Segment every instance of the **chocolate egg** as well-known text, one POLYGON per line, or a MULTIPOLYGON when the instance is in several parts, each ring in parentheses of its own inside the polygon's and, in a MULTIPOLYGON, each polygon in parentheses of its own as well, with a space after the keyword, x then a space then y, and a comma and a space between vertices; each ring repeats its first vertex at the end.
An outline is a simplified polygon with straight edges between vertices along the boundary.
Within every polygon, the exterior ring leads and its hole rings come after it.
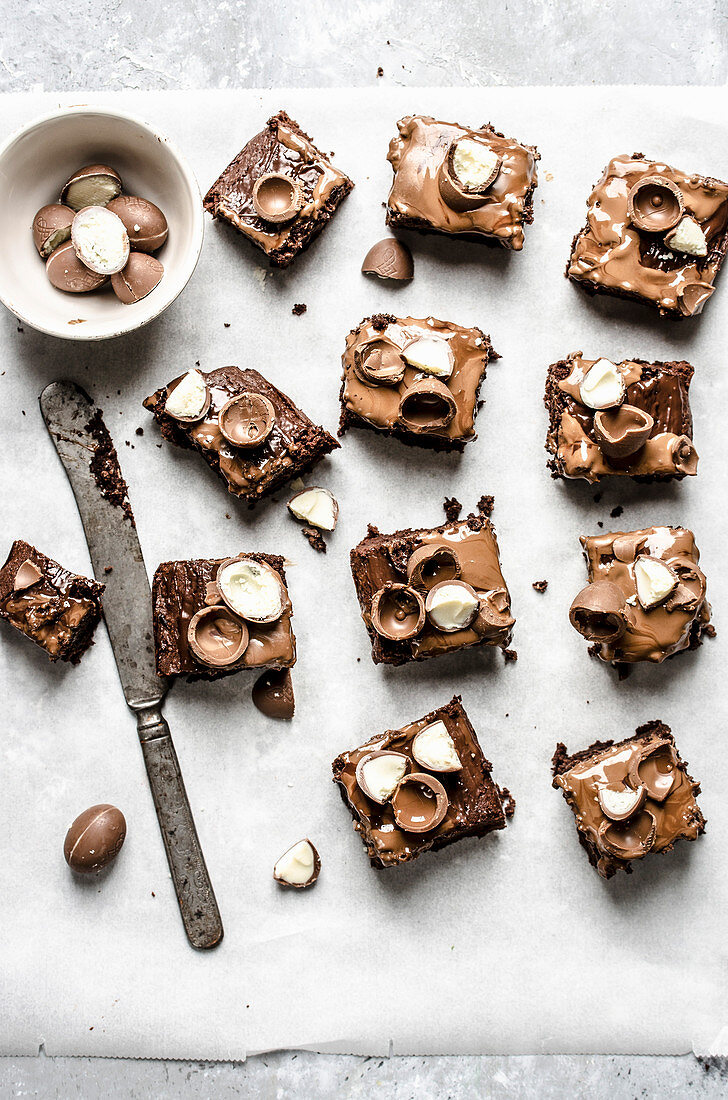
POLYGON ((64 855, 67 863, 72 870, 79 873, 88 873, 99 870, 106 866, 116 857, 124 842, 126 834, 126 821, 120 810, 109 804, 99 804, 91 807, 76 818, 67 832, 64 844, 64 855))
POLYGON ((118 216, 126 228, 132 250, 145 253, 153 253, 163 246, 168 234, 168 225, 164 214, 155 204, 143 198, 129 195, 120 195, 107 204, 107 208, 118 216))
POLYGON ((82 263, 76 254, 73 243, 69 240, 51 253, 46 262, 46 273, 51 284, 58 289, 70 293, 82 293, 96 290, 108 281, 108 277, 92 271, 82 263))
POLYGON ((154 257, 144 252, 131 252, 127 263, 123 269, 111 276, 111 285, 116 295, 123 304, 133 304, 141 300, 153 290, 159 283, 164 273, 163 265, 154 257))
POLYGON ((73 211, 70 207, 57 203, 43 206, 36 214, 33 220, 32 230, 34 243, 41 257, 45 259, 57 248, 71 238, 71 225, 75 216, 73 211))
POLYGON ((104 206, 111 200, 120 194, 122 187, 122 182, 117 172, 107 165, 95 164, 80 168, 64 183, 59 200, 77 211, 87 206, 104 206))

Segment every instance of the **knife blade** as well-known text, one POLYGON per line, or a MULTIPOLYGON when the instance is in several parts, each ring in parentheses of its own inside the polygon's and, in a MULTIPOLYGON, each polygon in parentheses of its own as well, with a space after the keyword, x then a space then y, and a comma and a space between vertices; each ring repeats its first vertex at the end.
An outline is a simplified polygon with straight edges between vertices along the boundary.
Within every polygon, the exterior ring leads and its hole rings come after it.
POLYGON ((153 634, 151 592, 126 485, 121 472, 118 457, 100 411, 81 387, 68 380, 49 384, 39 397, 42 415, 72 487, 82 521, 96 578, 107 586, 103 598, 104 616, 127 705, 136 715, 139 740, 183 922, 190 944, 199 949, 214 947, 223 938, 223 926, 198 837, 169 728, 160 708, 170 683, 156 673, 153 634))

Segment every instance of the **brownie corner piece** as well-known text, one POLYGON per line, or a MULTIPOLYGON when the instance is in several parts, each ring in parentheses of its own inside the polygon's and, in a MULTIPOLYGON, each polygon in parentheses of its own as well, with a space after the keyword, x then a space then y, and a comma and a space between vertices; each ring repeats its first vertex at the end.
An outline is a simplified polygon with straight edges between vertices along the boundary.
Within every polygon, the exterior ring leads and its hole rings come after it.
POLYGON ((681 652, 699 647, 703 633, 710 634, 711 609, 707 597, 707 580, 699 566, 700 555, 692 531, 684 528, 662 526, 627 532, 615 531, 581 538, 588 574, 586 587, 574 598, 569 613, 570 622, 592 645, 591 651, 603 661, 618 668, 640 662, 660 663, 681 652))
POLYGON ((152 587, 153 623, 157 674, 161 676, 185 675, 188 680, 213 680, 244 670, 262 671, 273 668, 291 668, 296 662, 296 642, 291 621, 293 613, 282 556, 248 552, 226 559, 201 559, 169 561, 160 564, 155 572, 152 587), (252 605, 245 591, 253 588, 258 594, 258 603, 252 605))
POLYGON ((390 143, 388 158, 392 166, 394 177, 387 203, 387 225, 460 237, 517 251, 524 245, 524 225, 533 222, 533 193, 537 183, 537 162, 541 158, 536 148, 506 137, 489 123, 475 129, 440 121, 428 116, 415 115, 402 118, 397 124, 398 134, 390 143))
POLYGON ((689 391, 694 369, 688 361, 652 362, 636 359, 613 362, 605 358, 590 361, 579 351, 549 366, 544 400, 549 418, 546 447, 551 457, 547 463, 554 477, 598 482, 603 476, 627 476, 643 482, 677 480, 697 474, 698 455, 692 440, 692 420, 689 391))
POLYGON ((293 479, 307 473, 328 454, 341 446, 336 439, 313 421, 286 395, 254 369, 225 366, 206 373, 195 369, 172 380, 142 402, 159 424, 163 438, 179 447, 197 450, 225 484, 229 492, 253 505, 293 479), (181 392, 177 387, 185 387, 186 403, 178 402, 173 394, 181 392))
POLYGON ((351 179, 333 165, 328 157, 315 146, 309 137, 284 110, 269 119, 264 129, 250 140, 210 188, 203 201, 205 209, 216 218, 226 221, 266 254, 271 266, 286 267, 320 234, 354 185, 351 179))
POLYGON ((102 613, 102 597, 105 585, 69 571, 25 541, 16 539, 0 572, 0 616, 46 651, 51 662, 59 660, 77 664, 93 642, 93 635, 102 613))
POLYGON ((601 876, 608 879, 621 870, 631 872, 631 863, 650 854, 670 852, 679 839, 695 840, 705 831, 705 820, 696 801, 701 786, 687 773, 687 765, 681 758, 669 727, 657 719, 638 727, 633 736, 619 742, 599 741, 571 755, 563 744, 557 745, 552 764, 553 786, 561 791, 575 816, 579 839, 591 863, 601 876))
POLYGON ((340 754, 332 764, 333 776, 374 869, 383 869, 414 860, 425 851, 436 851, 467 836, 479 837, 504 828, 516 805, 508 789, 501 789, 492 778, 492 766, 484 754, 459 696, 455 698, 417 721, 378 736, 355 749, 340 754))
POLYGON ((712 294, 728 248, 728 184, 714 178, 686 173, 638 153, 616 156, 609 162, 587 201, 587 222, 574 238, 565 275, 589 294, 602 293, 635 300, 658 309, 661 315, 678 319, 698 315, 712 294))
POLYGON ((395 437, 404 443, 442 451, 462 451, 465 445, 476 438, 475 420, 481 404, 480 391, 489 363, 499 358, 488 335, 476 327, 468 328, 432 317, 419 319, 411 317, 397 318, 387 313, 364 318, 348 335, 342 361, 340 437, 350 428, 362 428, 395 437))
POLYGON ((481 512, 428 529, 407 529, 384 535, 374 528, 350 553, 352 576, 364 624, 370 637, 372 661, 378 664, 400 665, 478 646, 498 646, 505 652, 511 640, 514 623, 508 589, 502 573, 496 534, 488 516, 481 512))

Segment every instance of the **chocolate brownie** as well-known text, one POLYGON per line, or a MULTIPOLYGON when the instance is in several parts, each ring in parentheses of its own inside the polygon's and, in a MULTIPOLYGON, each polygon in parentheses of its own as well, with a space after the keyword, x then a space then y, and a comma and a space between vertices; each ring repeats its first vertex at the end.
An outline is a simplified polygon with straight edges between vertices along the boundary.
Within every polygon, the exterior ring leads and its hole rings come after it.
POLYGON ((562 742, 557 745, 552 762, 553 786, 561 789, 575 816, 579 839, 593 865, 601 876, 608 879, 620 870, 631 872, 631 861, 643 858, 650 853, 670 852, 679 839, 695 840, 705 831, 705 821, 695 799, 701 787, 687 773, 687 765, 680 757, 669 727, 657 719, 638 727, 634 736, 619 742, 597 741, 584 750, 570 755, 562 742))
POLYGON ((485 757, 458 695, 452 700, 417 721, 375 737, 358 748, 341 754, 332 763, 333 774, 374 869, 383 869, 414 860, 425 851, 436 851, 467 836, 479 837, 506 827, 506 819, 514 813, 515 803, 509 791, 498 786, 491 777, 492 765, 485 757), (367 784, 366 762, 371 755, 393 770, 379 773, 375 790, 367 784), (415 746, 414 740, 426 731, 415 746))
POLYGON ((204 200, 204 207, 216 218, 226 221, 267 254, 271 266, 286 267, 321 233, 354 184, 345 174, 336 168, 303 131, 283 110, 268 120, 265 128, 249 141, 210 188, 204 200))
POLYGON ((688 394, 694 368, 686 361, 656 362, 635 359, 614 363, 606 359, 588 360, 576 352, 549 367, 544 400, 549 413, 549 425, 546 447, 552 456, 548 464, 554 477, 598 482, 602 476, 629 476, 642 481, 679 479, 697 474, 698 456, 692 441, 692 418, 688 394))
POLYGON ((67 570, 26 542, 16 539, 0 572, 0 616, 46 651, 51 661, 63 660, 76 665, 93 642, 93 635, 102 613, 102 595, 106 586, 67 570))

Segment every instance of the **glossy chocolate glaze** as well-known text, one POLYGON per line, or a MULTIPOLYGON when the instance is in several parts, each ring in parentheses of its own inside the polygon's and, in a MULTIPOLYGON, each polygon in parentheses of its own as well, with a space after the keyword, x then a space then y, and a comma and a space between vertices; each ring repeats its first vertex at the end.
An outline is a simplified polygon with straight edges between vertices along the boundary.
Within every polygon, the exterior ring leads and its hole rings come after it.
POLYGON ((459 446, 476 438, 474 423, 480 387, 489 361, 498 358, 491 346, 489 337, 477 328, 466 328, 430 317, 422 319, 410 317, 396 318, 385 315, 376 315, 363 321, 347 336, 346 348, 342 357, 343 373, 341 393, 342 412, 340 435, 350 426, 360 426, 393 433, 411 443, 444 447, 459 446), (384 339, 400 351, 412 340, 434 334, 447 339, 454 357, 454 366, 450 377, 440 379, 447 387, 455 401, 457 411, 449 423, 424 435, 411 432, 399 418, 399 409, 403 395, 415 383, 427 376, 423 371, 406 364, 402 379, 396 386, 369 385, 355 372, 355 357, 370 344, 384 339))
POLYGON ((503 803, 505 796, 491 778, 491 765, 484 757, 476 736, 459 698, 455 697, 451 702, 417 721, 396 730, 388 731, 356 749, 340 754, 332 764, 334 780, 339 784, 344 801, 354 816, 355 828, 363 842, 372 866, 379 869, 397 865, 415 858, 425 851, 438 849, 467 835, 480 836, 506 825, 503 803), (407 832, 397 826, 391 803, 378 804, 365 795, 356 781, 356 768, 360 759, 372 752, 385 749, 401 753, 410 761, 409 772, 428 772, 413 757, 411 749, 414 738, 420 730, 438 720, 444 721, 463 766, 459 772, 430 773, 443 784, 448 798, 448 809, 442 822, 430 832, 420 833, 407 832))
POLYGON ((239 662, 223 668, 212 668, 199 661, 189 647, 188 630, 190 621, 208 602, 208 584, 215 579, 219 566, 227 559, 176 561, 162 563, 155 572, 152 590, 157 671, 161 675, 187 674, 192 678, 212 679, 243 669, 264 669, 272 667, 291 667, 296 661, 295 637, 291 626, 292 608, 288 594, 282 558, 263 554, 248 554, 251 559, 269 564, 280 575, 285 592, 283 616, 271 624, 260 624, 246 620, 249 637, 248 644, 239 662))
POLYGON ((302 250, 323 227, 339 203, 353 187, 352 181, 332 164, 303 131, 284 111, 269 119, 265 129, 252 138, 211 187, 204 199, 204 206, 213 216, 226 220, 266 253, 273 263, 285 266, 302 250), (301 205, 293 219, 284 223, 271 222, 259 217, 253 202, 253 188, 260 177, 269 174, 283 174, 295 181, 301 191, 301 205))
POLYGON ((272 385, 256 370, 227 366, 202 374, 210 394, 210 403, 206 416, 194 423, 182 423, 165 412, 165 403, 169 393, 184 375, 179 376, 144 401, 144 407, 150 410, 159 424, 165 438, 179 446, 198 450, 209 464, 226 483, 230 493, 253 502, 306 471, 339 445, 324 429, 314 424, 287 396, 272 385), (230 399, 246 392, 259 393, 270 401, 274 408, 275 420, 271 431, 260 445, 253 447, 236 447, 223 436, 218 421, 220 412, 230 399))
MULTIPOLYGON (((669 728, 656 720, 639 728, 635 737, 616 743, 598 743, 569 758, 563 745, 558 745, 554 760, 554 787, 560 788, 575 815, 580 838, 599 874, 608 879, 620 869, 630 871, 630 859, 643 858, 644 854, 670 851, 678 839, 695 840, 704 831, 705 823, 695 798, 701 787, 688 775, 686 763, 681 760, 669 728), (640 814, 646 811, 655 821, 654 839, 647 852, 621 859, 605 847, 603 833, 608 818, 602 810, 598 796, 600 787, 610 784, 638 789, 645 780, 648 785, 646 796, 631 819, 633 829, 640 814), (661 798, 650 797, 651 782, 655 777, 662 782, 661 798), (655 751, 661 755, 659 772, 652 762, 655 751), (669 783, 669 794, 663 796, 669 783)), ((623 831, 629 836, 629 820, 617 824, 617 834, 623 831)))
MULTIPOLYGON (((372 640, 372 657, 375 663, 399 664, 477 645, 495 645, 505 649, 511 641, 513 621, 509 614, 510 598, 501 570, 496 535, 490 522, 485 516, 470 516, 464 519, 432 529, 408 530, 382 536, 375 530, 351 552, 352 571, 364 622, 372 640), (405 641, 393 641, 380 637, 371 624, 371 606, 374 595, 387 583, 407 583, 407 567, 411 554, 421 546, 448 549, 456 555, 460 568, 460 579, 471 586, 482 599, 500 593, 504 616, 501 621, 488 624, 479 619, 467 628, 447 633, 438 630, 426 619, 420 633, 405 641)), ((422 595, 426 597, 428 580, 420 581, 422 595)))
POLYGON ((562 477, 596 482, 603 476, 629 476, 637 478, 682 479, 686 473, 677 467, 673 448, 678 437, 692 435, 692 420, 689 399, 689 388, 693 373, 692 365, 684 361, 667 363, 626 360, 616 364, 626 387, 624 402, 650 415, 654 422, 647 443, 627 458, 616 459, 605 454, 594 431, 595 411, 582 402, 579 390, 582 381, 596 361, 585 359, 580 351, 549 367, 545 401, 551 417, 546 447, 554 457, 551 463, 553 471, 562 477))
POLYGON ((532 195, 537 183, 536 163, 540 158, 536 149, 506 138, 488 125, 474 130, 455 124, 438 121, 428 116, 407 116, 397 123, 399 134, 390 143, 388 158, 394 170, 394 178, 387 204, 387 224, 434 230, 442 233, 474 236, 513 250, 521 250, 524 242, 523 225, 533 220, 532 195), (503 161, 498 175, 483 197, 483 204, 474 209, 457 211, 445 203, 440 192, 438 174, 453 141, 464 138, 473 138, 489 146, 503 161))
POLYGON ((711 293, 728 244, 728 184, 711 178, 686 174, 663 163, 635 154, 617 156, 610 161, 588 200, 586 225, 574 240, 566 275, 592 293, 604 291, 644 301, 657 307, 661 314, 680 317, 699 313, 711 293), (629 219, 628 196, 632 186, 643 177, 663 176, 678 186, 684 199, 685 212, 699 223, 707 239, 708 256, 701 258, 670 251, 666 246, 662 235, 638 229, 629 219))
POLYGON ((47 652, 51 661, 64 660, 76 663, 91 642, 91 637, 101 615, 101 597, 105 585, 72 573, 21 540, 17 540, 13 545, 7 560, 0 573, 0 615, 47 652), (25 585, 39 572, 40 576, 33 584, 25 585), (26 562, 32 563, 36 570, 28 569, 26 562))
POLYGON ((606 580, 616 584, 625 596, 630 612, 630 620, 624 633, 617 641, 601 643, 596 650, 604 662, 627 663, 646 661, 660 663, 673 654, 697 645, 702 631, 710 620, 710 605, 706 600, 705 578, 698 568, 699 554, 692 531, 674 527, 653 527, 632 532, 615 532, 580 538, 587 564, 589 581, 606 580), (670 608, 670 600, 646 611, 639 603, 634 575, 634 559, 640 555, 649 555, 659 558, 677 572, 686 591, 685 605, 670 608))

